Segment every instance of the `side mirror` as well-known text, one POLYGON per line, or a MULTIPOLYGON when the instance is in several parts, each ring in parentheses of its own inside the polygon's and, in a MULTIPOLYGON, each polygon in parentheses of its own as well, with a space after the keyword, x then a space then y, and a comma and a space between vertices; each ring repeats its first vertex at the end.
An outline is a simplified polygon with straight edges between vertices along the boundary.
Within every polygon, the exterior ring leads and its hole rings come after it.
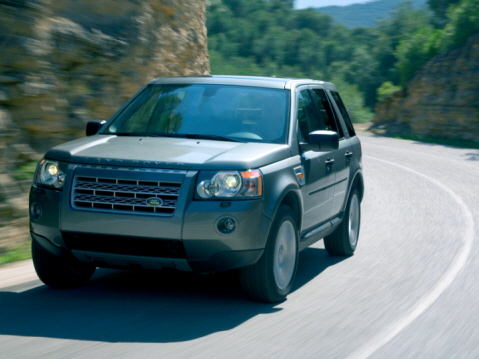
POLYGON ((314 131, 309 134, 308 139, 309 144, 301 144, 301 148, 306 151, 313 150, 311 151, 322 152, 337 150, 339 147, 339 136, 337 132, 325 130, 317 130, 319 131, 314 131))
POLYGON ((97 134, 98 132, 106 122, 107 121, 101 120, 94 120, 88 122, 86 128, 86 136, 91 136, 97 134))

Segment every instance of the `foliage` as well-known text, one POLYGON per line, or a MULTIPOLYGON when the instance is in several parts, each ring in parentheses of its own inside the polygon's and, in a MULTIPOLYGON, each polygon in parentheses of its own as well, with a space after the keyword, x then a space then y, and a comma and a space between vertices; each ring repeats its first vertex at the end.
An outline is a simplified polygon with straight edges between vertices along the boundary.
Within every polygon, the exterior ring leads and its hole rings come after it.
POLYGON ((470 36, 479 32, 479 2, 476 0, 462 0, 460 4, 451 6, 447 14, 448 22, 444 28, 442 34, 442 38, 439 46, 439 50, 443 51, 463 44, 470 36))
POLYGON ((349 83, 345 81, 339 76, 332 78, 332 81, 335 85, 341 95, 343 102, 347 105, 348 109, 351 119, 354 123, 361 123, 368 122, 372 120, 374 116, 371 110, 364 106, 364 98, 363 94, 359 91, 358 86, 349 83))
POLYGON ((31 241, 20 246, 13 248, 10 249, 3 253, 0 253, 0 265, 3 264, 29 259, 31 258, 31 241))
POLYGON ((377 93, 378 101, 383 101, 387 99, 394 93, 401 90, 401 87, 399 86, 394 85, 391 81, 386 81, 377 89, 377 93))
POLYGON ((429 7, 433 12, 439 24, 445 24, 447 20, 447 16, 446 16, 449 6, 460 2, 460 0, 428 0, 427 3, 429 7))
POLYGON ((14 176, 16 180, 32 180, 36 169, 37 163, 35 160, 24 165, 18 167, 15 171, 14 176))
POLYGON ((423 27, 414 32, 400 42, 396 50, 396 54, 398 61, 398 67, 401 78, 401 83, 404 87, 408 81, 413 78, 417 72, 427 61, 440 52, 442 52, 464 44, 469 37, 479 32, 479 2, 476 0, 462 0, 459 4, 454 5, 455 1, 448 1, 436 2, 437 4, 441 3, 443 7, 448 2, 450 6, 446 16, 448 20, 443 29, 435 29, 431 27, 423 27))
POLYGON ((406 40, 402 40, 397 48, 396 52, 398 60, 398 67, 401 77, 401 83, 404 87, 409 80, 413 78, 417 71, 432 57, 437 53, 437 44, 441 35, 440 30, 438 30, 423 28, 406 40))

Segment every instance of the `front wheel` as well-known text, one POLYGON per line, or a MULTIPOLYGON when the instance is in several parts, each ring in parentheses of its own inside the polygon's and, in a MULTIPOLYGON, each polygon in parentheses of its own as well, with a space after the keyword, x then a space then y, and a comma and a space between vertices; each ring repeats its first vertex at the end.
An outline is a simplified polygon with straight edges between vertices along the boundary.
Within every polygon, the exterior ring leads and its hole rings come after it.
POLYGON ((349 256, 353 255, 358 243, 361 216, 359 195, 358 191, 355 187, 351 193, 347 204, 343 220, 332 234, 324 238, 325 249, 329 254, 339 256, 349 256))
POLYGON ((283 205, 279 209, 271 229, 263 255, 257 263, 251 266, 240 269, 240 279, 242 287, 246 295, 253 300, 261 302, 272 303, 284 300, 291 289, 296 273, 298 262, 298 230, 295 216, 290 207, 283 205))
POLYGON ((32 257, 34 266, 37 274, 41 281, 47 285, 56 288, 72 288, 84 285, 91 277, 95 271, 96 267, 90 264, 81 262, 71 255, 71 256, 60 257, 50 253, 34 242, 32 244, 32 257))

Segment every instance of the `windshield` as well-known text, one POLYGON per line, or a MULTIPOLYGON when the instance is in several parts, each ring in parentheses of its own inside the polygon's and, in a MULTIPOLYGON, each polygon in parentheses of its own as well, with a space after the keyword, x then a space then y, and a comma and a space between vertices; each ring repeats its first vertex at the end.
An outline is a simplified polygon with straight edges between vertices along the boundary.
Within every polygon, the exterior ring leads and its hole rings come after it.
POLYGON ((193 85, 149 85, 112 121, 102 133, 135 136, 170 136, 253 142, 285 143, 287 127, 289 91, 278 89, 238 86, 199 84, 193 85))

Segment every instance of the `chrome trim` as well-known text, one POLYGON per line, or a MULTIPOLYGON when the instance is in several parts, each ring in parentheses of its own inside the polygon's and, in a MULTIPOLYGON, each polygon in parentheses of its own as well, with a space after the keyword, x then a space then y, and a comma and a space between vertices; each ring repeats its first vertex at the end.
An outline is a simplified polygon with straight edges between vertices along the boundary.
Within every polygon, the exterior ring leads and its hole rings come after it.
POLYGON ((78 209, 91 209, 109 211, 113 210, 117 211, 164 215, 172 215, 175 211, 181 187, 181 183, 177 182, 157 181, 130 179, 116 179, 112 178, 77 175, 74 179, 72 188, 71 201, 73 208, 78 209), (154 198, 158 198, 158 205, 153 206, 149 203, 154 198))

